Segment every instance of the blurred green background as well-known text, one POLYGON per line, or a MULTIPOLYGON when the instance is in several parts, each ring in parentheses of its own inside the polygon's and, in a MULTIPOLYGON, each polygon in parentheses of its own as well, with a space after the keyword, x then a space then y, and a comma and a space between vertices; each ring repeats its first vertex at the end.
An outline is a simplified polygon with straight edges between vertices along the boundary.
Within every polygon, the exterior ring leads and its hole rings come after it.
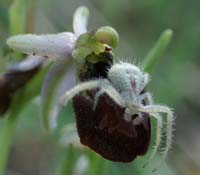
MULTIPOLYGON (((155 67, 151 79, 149 90, 153 93, 156 103, 165 104, 174 109, 176 117, 173 148, 171 150, 167 162, 168 166, 164 165, 156 174, 169 175, 173 174, 182 175, 200 175, 200 64, 200 1, 196 0, 151 0, 147 1, 137 0, 70 0, 37 0, 29 1, 30 3, 25 11, 28 14, 26 31, 20 28, 24 24, 10 24, 9 8, 14 1, 8 0, 0 0, 0 72, 3 72, 5 67, 10 64, 15 59, 7 54, 9 50, 5 44, 6 38, 12 34, 20 32, 26 33, 31 32, 39 34, 44 33, 56 33, 64 31, 72 31, 72 17, 75 10, 78 6, 83 5, 87 6, 90 10, 89 29, 94 29, 103 25, 109 25, 114 27, 118 32, 120 36, 120 43, 115 52, 116 59, 128 60, 137 64, 141 63, 143 59, 151 48, 163 30, 167 28, 173 29, 174 35, 172 42, 167 50, 155 67), (18 26, 19 29, 11 28, 11 25, 18 26)), ((92 175, 97 174, 129 175, 152 174, 149 170, 142 170, 142 157, 130 164, 124 164, 114 163, 104 160, 89 150, 75 148, 67 149, 59 144, 59 140, 61 133, 61 128, 54 133, 48 134, 41 126, 39 107, 39 97, 28 104, 21 114, 14 137, 11 149, 7 171, 8 175, 14 174, 18 175, 43 175, 54 174, 64 161, 65 154, 68 154, 68 164, 66 166, 71 172, 75 171, 73 163, 77 163, 81 155, 87 157, 81 157, 88 167, 88 174, 92 175)), ((62 110, 59 122, 59 128, 69 123, 74 121, 74 114, 70 107, 62 110)), ((0 119, 0 128, 4 123, 4 119, 0 119)), ((21 6, 22 9, 19 14, 25 9, 21 6)), ((149 166, 154 168, 155 164, 149 166)))

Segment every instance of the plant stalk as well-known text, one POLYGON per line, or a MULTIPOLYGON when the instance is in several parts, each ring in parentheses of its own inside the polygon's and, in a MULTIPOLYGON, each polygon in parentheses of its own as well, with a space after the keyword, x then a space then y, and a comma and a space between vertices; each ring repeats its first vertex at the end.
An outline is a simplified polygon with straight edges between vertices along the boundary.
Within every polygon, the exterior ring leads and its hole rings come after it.
POLYGON ((170 29, 166 29, 161 35, 156 43, 153 47, 149 52, 145 58, 142 66, 143 66, 144 71, 147 72, 152 72, 154 66, 158 61, 163 52, 165 51, 169 44, 171 40, 173 35, 173 31, 170 29))
POLYGON ((20 106, 14 105, 18 107, 18 108, 14 107, 12 111, 10 111, 10 115, 7 116, 4 127, 2 129, 0 135, 0 175, 5 175, 6 166, 7 164, 9 151, 11 144, 12 140, 15 130, 17 123, 18 117, 19 119, 20 106))

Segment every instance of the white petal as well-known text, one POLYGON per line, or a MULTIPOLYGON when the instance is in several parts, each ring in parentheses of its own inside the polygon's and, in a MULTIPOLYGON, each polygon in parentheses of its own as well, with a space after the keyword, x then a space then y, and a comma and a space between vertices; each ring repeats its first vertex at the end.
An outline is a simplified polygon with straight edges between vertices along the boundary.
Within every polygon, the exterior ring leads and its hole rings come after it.
POLYGON ((17 51, 19 51, 26 54, 34 54, 47 57, 61 59, 65 58, 70 55, 74 46, 75 40, 76 39, 74 33, 64 32, 62 33, 54 34, 50 34, 38 35, 30 34, 18 35, 10 37, 7 41, 8 46, 17 51))
POLYGON ((87 32, 87 27, 89 12, 87 8, 83 6, 81 7, 79 7, 76 11, 74 15, 73 21, 73 25, 74 33, 75 33, 77 37, 82 34, 86 32, 87 32))
POLYGON ((38 56, 33 56, 31 55, 27 57, 27 58, 20 62, 10 66, 8 70, 11 71, 28 71, 40 65, 45 61, 44 57, 38 56))
POLYGON ((75 71, 73 67, 71 67, 64 75, 62 81, 61 81, 56 93, 55 103, 53 107, 52 108, 52 112, 50 117, 51 121, 50 119, 50 124, 51 128, 55 128, 57 123, 57 118, 62 107, 58 102, 61 96, 63 96, 64 93, 74 87, 76 83, 76 78, 75 71))
POLYGON ((76 78, 75 67, 69 63, 65 62, 61 61, 63 62, 58 62, 51 67, 43 83, 42 88, 41 96, 42 110, 42 116, 44 127, 48 129, 55 129, 57 125, 57 118, 60 111, 61 107, 58 103, 58 99, 67 91, 71 89, 75 85, 76 81, 76 78))

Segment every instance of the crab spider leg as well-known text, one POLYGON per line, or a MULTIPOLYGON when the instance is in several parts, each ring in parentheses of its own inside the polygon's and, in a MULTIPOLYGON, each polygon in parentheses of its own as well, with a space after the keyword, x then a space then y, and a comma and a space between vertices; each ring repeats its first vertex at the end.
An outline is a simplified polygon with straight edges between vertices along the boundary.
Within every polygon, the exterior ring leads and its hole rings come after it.
POLYGON ((65 93, 60 99, 60 104, 63 105, 67 104, 69 100, 73 98, 74 96, 83 91, 90 90, 97 88, 99 88, 104 92, 108 94, 113 100, 121 106, 125 105, 124 104, 120 96, 120 95, 112 86, 107 80, 95 80, 91 81, 85 82, 79 84, 70 90, 65 93))
POLYGON ((60 99, 59 102, 61 105, 66 105, 68 102, 70 100, 79 93, 83 91, 90 90, 97 88, 99 88, 101 83, 103 83, 101 82, 105 80, 93 80, 95 81, 90 81, 81 83, 77 85, 70 90, 65 93, 60 99))
MULTIPOLYGON (((152 114, 157 113, 166 113, 167 115, 167 139, 166 146, 163 153, 162 158, 158 167, 158 168, 160 167, 162 163, 165 159, 170 148, 172 143, 172 132, 173 126, 174 116, 170 108, 165 106, 157 105, 147 105, 149 106, 144 106, 139 108, 139 111, 142 112, 146 112, 151 114, 152 112, 152 114)), ((158 169, 155 169, 157 168, 153 169, 153 173, 154 172, 158 169)))
POLYGON ((153 102, 153 98, 151 94, 152 93, 146 92, 141 95, 140 96, 141 104, 143 100, 147 99, 147 104, 150 105, 155 104, 153 102))
POLYGON ((144 90, 144 89, 149 81, 149 74, 145 73, 147 74, 144 74, 144 77, 143 82, 142 80, 140 84, 139 87, 140 85, 139 89, 139 93, 144 90))
POLYGON ((93 110, 95 110, 96 106, 98 103, 99 97, 104 93, 105 93, 114 101, 119 105, 123 107, 125 106, 123 101, 120 95, 117 90, 116 91, 114 87, 113 89, 113 86, 108 82, 105 84, 101 84, 103 85, 99 88, 101 88, 97 93, 95 96, 95 102, 94 100, 93 110))
MULTIPOLYGON (((157 125, 156 129, 157 127, 156 134, 156 143, 152 152, 149 159, 144 165, 143 167, 145 168, 149 162, 153 159, 159 147, 161 142, 162 134, 163 121, 160 115, 155 113, 153 114, 152 114, 157 120, 157 125)), ((152 95, 148 92, 147 92, 141 95, 141 101, 145 99, 145 98, 147 99, 147 103, 150 105, 154 104, 153 103, 153 100, 152 95)))
POLYGON ((125 107, 125 105, 124 101, 121 97, 118 91, 107 81, 108 82, 104 84, 103 83, 101 87, 104 92, 115 102, 122 107, 125 107))
POLYGON ((95 97, 94 106, 93 104, 93 109, 94 111, 98 103, 99 97, 105 92, 103 91, 105 90, 101 89, 96 93, 95 97))
POLYGON ((148 161, 144 164, 143 168, 145 168, 148 164, 154 157, 156 153, 157 152, 161 142, 162 134, 163 121, 160 115, 155 113, 151 115, 153 116, 153 117, 157 119, 156 135, 156 142, 152 152, 148 161))
POLYGON ((109 95, 109 97, 119 105, 123 107, 125 106, 124 102, 121 97, 118 91, 108 82, 109 83, 107 83, 100 88, 103 88, 99 90, 95 96, 95 102, 94 100, 93 110, 95 110, 96 106, 98 103, 99 98, 103 93, 107 93, 105 94, 109 95))
MULTIPOLYGON (((143 118, 142 113, 138 113, 138 117, 133 120, 133 125, 136 125, 134 126, 141 124, 144 119, 143 118)), ((128 108, 127 107, 127 109, 128 109, 128 108)))

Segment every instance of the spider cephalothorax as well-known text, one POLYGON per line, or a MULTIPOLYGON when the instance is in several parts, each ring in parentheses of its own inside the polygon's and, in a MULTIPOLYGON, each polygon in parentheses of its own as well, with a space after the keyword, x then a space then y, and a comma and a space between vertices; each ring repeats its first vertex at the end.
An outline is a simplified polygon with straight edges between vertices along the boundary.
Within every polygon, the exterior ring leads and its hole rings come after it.
POLYGON ((131 120, 131 116, 135 114, 137 114, 140 118, 140 112, 136 109, 142 105, 145 98, 145 93, 141 93, 143 92, 145 87, 149 80, 148 75, 148 74, 141 72, 141 70, 137 67, 135 65, 121 62, 120 64, 115 64, 117 65, 112 66, 108 73, 108 76, 111 83, 114 88, 116 89, 120 96, 118 101, 119 105, 124 107, 126 109, 124 114, 124 118, 127 120, 131 120))
MULTIPOLYGON (((83 120, 87 120, 89 128, 89 123, 94 124, 94 128, 98 129, 103 132, 106 127, 107 133, 96 137, 104 140, 103 145, 97 149, 93 147, 91 148, 93 149, 104 157, 116 161, 127 162, 133 160, 138 155, 146 153, 146 149, 145 149, 140 152, 138 148, 148 148, 149 144, 149 139, 148 135, 150 132, 149 116, 155 117, 157 120, 157 131, 156 144, 150 159, 152 159, 160 146, 163 125, 160 113, 167 113, 166 142, 166 146, 164 150, 162 160, 164 160, 170 148, 172 140, 172 128, 174 117, 170 108, 166 106, 154 104, 150 93, 145 91, 144 89, 149 81, 149 77, 147 73, 142 72, 137 66, 127 63, 122 62, 113 65, 108 71, 108 78, 106 79, 99 78, 99 79, 87 81, 79 84, 69 91, 65 93, 61 100, 61 104, 66 103, 71 99, 74 98, 75 110, 78 121, 80 120, 84 124, 83 120), (139 151, 130 153, 121 151, 122 147, 114 145, 107 141, 110 139, 113 140, 112 133, 116 132, 121 133, 123 138, 132 139, 127 142, 125 140, 124 145, 131 145, 133 150, 135 149, 139 151), (122 155, 116 158, 103 153, 102 149, 106 148, 111 147, 109 155, 112 154, 112 149, 115 154, 120 151, 126 154, 132 154, 132 156, 128 155, 129 159, 125 160, 122 155), (80 97, 78 94, 83 91, 89 92, 91 93, 86 93, 80 97), (95 122, 97 117, 99 121, 98 126, 95 122), (89 117, 92 122, 88 122, 89 117), (126 127, 128 132, 124 132, 126 127), (99 119, 99 115, 103 117, 99 119), (131 125, 133 129, 129 129, 131 125), (92 96, 86 94, 92 94, 92 96), (139 135, 142 133, 143 136, 139 135), (116 118, 118 118, 116 123, 116 118)), ((98 140, 94 141, 95 135, 91 135, 86 136, 87 142, 93 142, 99 145, 98 140), (90 141, 91 137, 93 137, 93 141, 90 141)), ((81 123, 78 123, 78 131, 82 130, 79 127, 81 123)), ((90 147, 91 147, 91 143, 90 144, 82 142, 90 147)), ((80 137, 83 134, 79 132, 80 137)))

